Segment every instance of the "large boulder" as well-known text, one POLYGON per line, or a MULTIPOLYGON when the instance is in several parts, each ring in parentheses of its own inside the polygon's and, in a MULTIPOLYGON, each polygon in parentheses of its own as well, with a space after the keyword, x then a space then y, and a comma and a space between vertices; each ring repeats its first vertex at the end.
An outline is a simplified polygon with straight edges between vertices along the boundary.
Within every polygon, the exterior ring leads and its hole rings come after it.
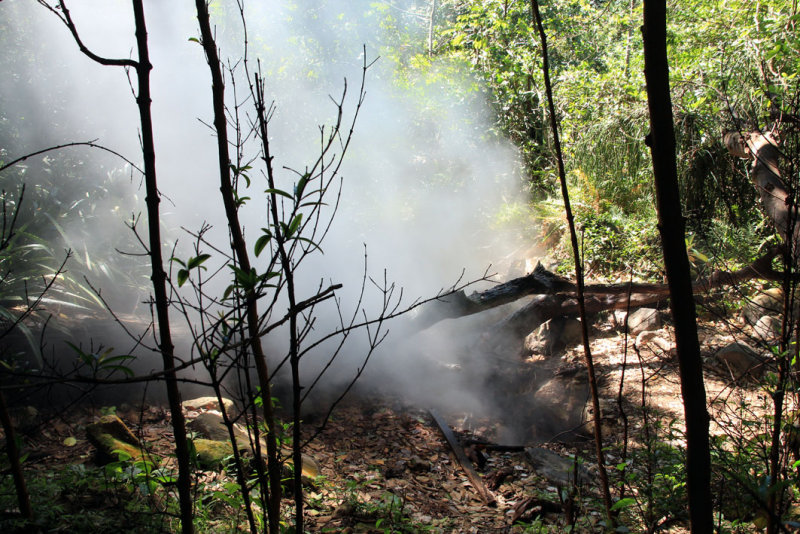
MULTIPOLYGON (((198 435, 194 441, 199 463, 202 467, 209 469, 217 469, 222 466, 225 460, 233 454, 233 448, 229 439, 229 432, 221 415, 213 412, 206 412, 191 420, 187 423, 187 427, 198 435), (201 450, 203 455, 201 459, 201 450)), ((255 456, 250 446, 251 440, 246 429, 235 423, 233 429, 239 451, 249 458, 255 456)), ((321 474, 321 468, 313 458, 302 456, 302 470, 304 476, 311 479, 315 478, 321 474)), ((260 442, 262 454, 266 454, 266 444, 262 438, 260 442)), ((290 459, 287 464, 292 464, 290 459)))
POLYGON ((562 370, 539 385, 526 402, 530 409, 529 422, 530 442, 569 441, 583 435, 585 421, 584 416, 589 396, 589 389, 588 378, 583 367, 577 367, 573 369, 562 370))
POLYGON ((200 438, 196 438, 192 440, 195 448, 197 463, 202 469, 211 470, 218 470, 225 466, 226 461, 233 456, 233 447, 229 441, 223 441, 200 438))
MULTIPOLYGON (((209 412, 199 414, 196 418, 190 420, 187 424, 187 428, 206 439, 222 441, 229 441, 230 434, 221 414, 209 412)), ((234 424, 233 428, 240 450, 249 447, 249 439, 247 431, 238 424, 234 424)))

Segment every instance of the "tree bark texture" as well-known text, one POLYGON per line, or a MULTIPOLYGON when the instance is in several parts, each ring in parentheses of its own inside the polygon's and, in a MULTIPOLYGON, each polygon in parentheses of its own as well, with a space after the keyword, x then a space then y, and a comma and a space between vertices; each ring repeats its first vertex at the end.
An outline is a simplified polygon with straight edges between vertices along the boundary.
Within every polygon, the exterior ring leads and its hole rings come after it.
POLYGON ((28 491, 21 464, 19 448, 17 442, 17 436, 9 412, 5 397, 2 391, 0 391, 0 420, 5 436, 5 447, 10 466, 9 468, 15 485, 17 500, 22 517, 32 522, 34 518, 34 514, 31 504, 30 495, 28 491))
POLYGON ((659 226, 669 288, 670 304, 674 325, 686 425, 687 457, 686 472, 691 532, 696 534, 713 532, 713 523, 710 478, 711 470, 708 429, 709 424, 696 320, 696 316, 689 262, 685 242, 685 224, 682 216, 678 185, 676 155, 666 42, 666 2, 662 0, 645 0, 643 5, 644 21, 642 28, 644 48, 645 74, 651 130, 648 138, 653 164, 659 226))

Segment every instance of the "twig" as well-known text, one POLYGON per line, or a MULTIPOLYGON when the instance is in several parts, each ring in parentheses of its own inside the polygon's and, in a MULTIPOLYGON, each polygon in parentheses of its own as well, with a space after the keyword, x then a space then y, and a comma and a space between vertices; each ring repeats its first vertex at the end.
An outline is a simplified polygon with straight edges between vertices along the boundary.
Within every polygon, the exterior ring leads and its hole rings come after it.
POLYGON ((22 156, 15 159, 4 165, 0 166, 0 172, 32 157, 48 152, 70 147, 81 146, 86 146, 99 149, 115 155, 130 165, 140 173, 144 175, 144 171, 124 156, 117 152, 102 145, 96 143, 97 139, 95 139, 90 141, 72 142, 54 146, 39 150, 22 156))

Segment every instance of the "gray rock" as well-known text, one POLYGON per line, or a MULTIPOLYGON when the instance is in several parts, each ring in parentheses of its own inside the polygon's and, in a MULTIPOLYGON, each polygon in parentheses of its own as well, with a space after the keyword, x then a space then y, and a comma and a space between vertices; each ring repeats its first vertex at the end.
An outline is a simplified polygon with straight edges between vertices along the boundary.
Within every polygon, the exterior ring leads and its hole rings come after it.
POLYGON ((563 329, 561 336, 561 341, 568 347, 582 343, 582 324, 580 320, 576 318, 566 318, 564 322, 563 329))
POLYGON ((640 349, 649 346, 654 352, 658 351, 666 353, 671 355, 675 348, 673 343, 659 336, 657 331, 652 331, 648 330, 639 333, 636 338, 635 342, 635 346, 640 349))
POLYGON ((525 341, 525 348, 528 353, 537 354, 553 355, 561 351, 566 347, 580 343, 582 339, 581 324, 579 320, 574 318, 558 317, 549 320, 544 323, 534 332, 527 337, 525 341))
MULTIPOLYGON (((746 324, 755 325, 762 316, 769 315, 777 316, 783 314, 783 291, 779 288, 772 288, 763 291, 756 295, 747 302, 742 310, 742 317, 746 324)), ((800 308, 800 303, 794 302, 794 313, 796 317, 800 308)))
POLYGON ((769 342, 776 342, 781 334, 782 326, 782 321, 780 318, 770 315, 765 315, 759 319, 754 326, 754 332, 761 340, 769 342))
POLYGON ((627 320, 629 331, 632 335, 637 335, 642 332, 650 330, 658 330, 661 326, 661 318, 658 310, 651 308, 640 308, 630 313, 627 320))
POLYGON ((529 430, 533 442, 568 441, 583 433, 584 421, 584 414, 589 396, 589 388, 588 379, 583 367, 579 367, 574 374, 560 373, 546 380, 533 393, 530 400, 531 412, 531 426, 529 430))
POLYGON ((761 357, 756 350, 744 343, 733 343, 721 349, 715 354, 716 358, 723 366, 729 370, 736 380, 746 375, 759 376, 763 371, 763 366, 766 359, 761 357))
POLYGON ((626 310, 614 310, 612 313, 613 326, 618 327, 624 327, 625 321, 627 314, 626 310))

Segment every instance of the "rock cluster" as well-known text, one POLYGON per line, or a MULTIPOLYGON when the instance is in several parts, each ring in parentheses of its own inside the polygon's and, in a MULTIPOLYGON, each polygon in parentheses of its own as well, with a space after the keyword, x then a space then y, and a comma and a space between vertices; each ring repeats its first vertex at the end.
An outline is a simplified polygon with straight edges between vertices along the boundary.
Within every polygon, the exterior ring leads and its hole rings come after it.
MULTIPOLYGON (((191 433, 198 467, 205 470, 222 470, 234 454, 231 432, 225 422, 216 397, 201 397, 182 402, 187 418, 187 427, 191 433)), ((148 446, 142 443, 117 415, 105 415, 86 427, 88 439, 96 449, 98 461, 105 463, 118 460, 121 452, 128 459, 136 461, 145 459, 157 464, 161 459, 147 452, 148 446)), ((253 435, 237 423, 231 426, 237 449, 248 462, 255 457, 253 435)), ((320 469, 314 459, 303 457, 303 475, 310 481, 320 475, 320 469)), ((234 402, 223 397, 222 401, 227 413, 234 409, 234 402)), ((262 439, 258 441, 262 457, 266 454, 266 446, 262 439)))

